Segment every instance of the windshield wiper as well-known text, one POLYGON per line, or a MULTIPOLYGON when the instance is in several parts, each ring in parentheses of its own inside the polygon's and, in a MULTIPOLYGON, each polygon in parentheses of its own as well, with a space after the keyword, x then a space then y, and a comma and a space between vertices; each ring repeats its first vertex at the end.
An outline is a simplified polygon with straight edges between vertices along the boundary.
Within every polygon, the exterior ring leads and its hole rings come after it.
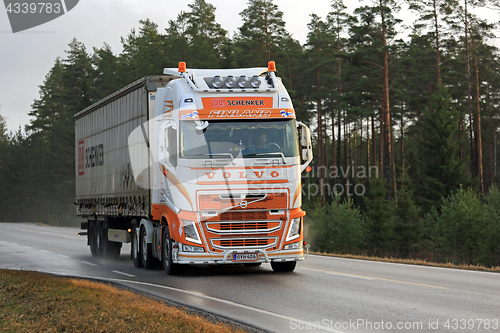
POLYGON ((281 152, 269 152, 265 153, 256 153, 245 155, 244 156, 244 157, 255 156, 272 155, 280 155, 283 161, 283 164, 286 164, 286 162, 284 154, 281 152))

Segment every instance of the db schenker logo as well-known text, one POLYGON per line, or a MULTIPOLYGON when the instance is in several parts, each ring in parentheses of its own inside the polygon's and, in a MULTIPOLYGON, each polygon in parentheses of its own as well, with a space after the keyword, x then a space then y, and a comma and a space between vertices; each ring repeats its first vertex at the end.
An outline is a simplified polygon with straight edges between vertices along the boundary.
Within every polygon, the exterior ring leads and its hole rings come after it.
POLYGON ((72 9, 78 4, 79 0, 4 0, 5 6, 13 33, 19 32, 25 30, 41 25, 65 14, 72 9))

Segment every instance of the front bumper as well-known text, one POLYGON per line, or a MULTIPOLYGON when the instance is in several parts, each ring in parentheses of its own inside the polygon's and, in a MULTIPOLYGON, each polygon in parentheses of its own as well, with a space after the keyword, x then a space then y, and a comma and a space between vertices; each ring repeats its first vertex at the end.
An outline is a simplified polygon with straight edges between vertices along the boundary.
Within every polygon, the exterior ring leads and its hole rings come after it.
POLYGON ((200 253, 187 252, 173 251, 173 262, 179 264, 230 264, 253 263, 269 263, 272 261, 282 262, 289 261, 301 261, 307 258, 308 254, 307 246, 305 256, 303 249, 284 250, 276 251, 267 251, 263 249, 237 249, 225 250, 224 252, 200 253), (233 254, 247 254, 249 253, 258 253, 258 259, 251 261, 234 261, 231 259, 233 254))

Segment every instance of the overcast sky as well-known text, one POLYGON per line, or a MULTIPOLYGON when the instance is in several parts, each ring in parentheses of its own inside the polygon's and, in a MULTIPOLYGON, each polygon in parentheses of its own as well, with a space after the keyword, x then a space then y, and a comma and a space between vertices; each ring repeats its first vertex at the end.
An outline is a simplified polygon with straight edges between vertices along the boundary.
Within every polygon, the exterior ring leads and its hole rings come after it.
MULTIPOLYGON (((159 30, 162 34, 170 19, 175 19, 180 11, 189 11, 187 4, 193 1, 181 0, 81 0, 76 7, 59 18, 34 28, 13 34, 4 7, 0 8, 0 114, 6 119, 8 130, 15 131, 20 125, 23 129, 30 120, 28 113, 34 100, 39 98, 39 85, 43 84, 45 76, 53 66, 57 57, 65 58, 69 43, 74 38, 84 43, 88 52, 92 53, 92 47, 100 48, 107 42, 115 54, 122 52, 120 38, 125 37, 131 29, 139 27, 139 20, 148 18, 159 25, 159 30)), ((330 11, 330 0, 273 0, 284 14, 287 30, 303 44, 306 40, 307 28, 311 12, 323 17, 330 11)), ((217 7, 216 16, 217 22, 232 35, 241 24, 240 14, 248 5, 246 0, 206 0, 217 7)), ((357 0, 344 0, 351 9, 360 5, 357 0)), ((497 13, 491 13, 491 20, 498 19, 497 13)), ((411 24, 411 19, 405 22, 411 24)))

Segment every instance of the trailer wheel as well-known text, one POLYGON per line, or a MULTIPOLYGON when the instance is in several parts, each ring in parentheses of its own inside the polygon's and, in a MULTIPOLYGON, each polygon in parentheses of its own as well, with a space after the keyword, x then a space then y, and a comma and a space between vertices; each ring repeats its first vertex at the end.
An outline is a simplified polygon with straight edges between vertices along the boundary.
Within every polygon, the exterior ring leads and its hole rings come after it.
POLYGON ((93 257, 97 257, 99 254, 98 248, 99 250, 98 241, 97 237, 98 238, 96 225, 96 221, 90 220, 92 221, 88 221, 88 237, 90 249, 91 253, 93 257))
POLYGON ((290 261, 286 262, 271 262, 271 266, 274 272, 291 272, 295 269, 296 265, 296 261, 290 261))
POLYGON ((147 243, 146 231, 145 231, 144 227, 142 227, 140 233, 140 251, 143 267, 148 270, 152 268, 153 268, 152 246, 151 243, 147 243))
POLYGON ((133 262, 134 267, 138 268, 143 267, 142 260, 140 254, 140 241, 138 236, 137 235, 137 224, 135 220, 134 220, 132 224, 131 251, 131 258, 133 262))
POLYGON ((176 275, 185 274, 189 268, 187 264, 180 265, 182 264, 177 264, 173 263, 172 256, 172 241, 170 237, 168 225, 164 229, 163 233, 162 252, 162 261, 164 269, 167 275, 176 275))

